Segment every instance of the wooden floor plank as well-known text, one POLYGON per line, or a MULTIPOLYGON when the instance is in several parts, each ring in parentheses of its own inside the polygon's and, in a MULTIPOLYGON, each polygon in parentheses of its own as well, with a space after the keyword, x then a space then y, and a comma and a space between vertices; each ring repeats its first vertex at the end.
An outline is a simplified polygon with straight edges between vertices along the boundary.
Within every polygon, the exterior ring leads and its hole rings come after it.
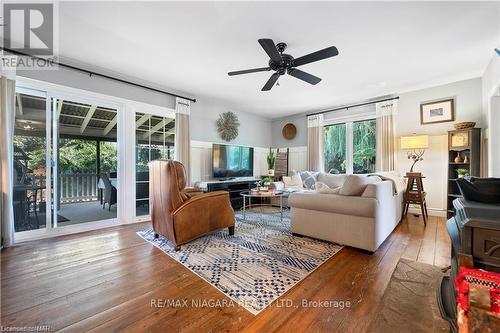
POLYGON ((239 305, 216 307, 197 307, 192 305, 207 299, 230 302, 229 298, 183 266, 136 235, 136 231, 149 227, 147 223, 135 224, 19 244, 1 252, 2 326, 16 326, 49 325, 53 331, 74 332, 223 332, 301 332, 305 331, 324 332, 365 332, 371 321, 397 263, 402 258, 444 266, 450 263, 450 243, 446 231, 444 218, 430 217, 426 228, 420 218, 408 215, 375 253, 371 255, 347 246, 255 317, 239 305), (187 300, 189 307, 151 307, 151 299, 174 299, 187 300), (343 301, 344 306, 315 306, 315 301, 343 301), (351 307, 346 307, 346 302, 351 302, 351 307))
POLYGON ((436 245, 435 252, 434 265, 441 267, 448 267, 451 263, 451 241, 448 235, 446 227, 446 221, 443 219, 439 219, 437 222, 436 245))
POLYGON ((425 228, 424 234, 418 256, 416 261, 424 263, 433 265, 434 263, 435 248, 436 244, 437 222, 436 223, 437 217, 430 216, 427 222, 427 226, 425 228))

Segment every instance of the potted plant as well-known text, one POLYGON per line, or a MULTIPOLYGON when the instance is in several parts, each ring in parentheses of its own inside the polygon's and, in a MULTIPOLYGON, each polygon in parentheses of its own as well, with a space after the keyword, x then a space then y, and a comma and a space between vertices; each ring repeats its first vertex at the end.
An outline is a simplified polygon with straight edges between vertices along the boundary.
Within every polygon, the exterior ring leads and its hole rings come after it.
POLYGON ((262 179, 261 182, 262 185, 261 185, 260 189, 265 191, 269 190, 269 188, 271 184, 272 180, 270 177, 266 177, 262 179))
POLYGON ((456 171, 458 175, 458 178, 462 178, 467 175, 468 175, 469 171, 468 169, 464 168, 457 168, 456 171))
POLYGON ((274 176, 274 171, 275 161, 276 157, 275 157, 274 153, 271 148, 270 148, 269 152, 267 156, 268 171, 268 175, 270 176, 274 176))

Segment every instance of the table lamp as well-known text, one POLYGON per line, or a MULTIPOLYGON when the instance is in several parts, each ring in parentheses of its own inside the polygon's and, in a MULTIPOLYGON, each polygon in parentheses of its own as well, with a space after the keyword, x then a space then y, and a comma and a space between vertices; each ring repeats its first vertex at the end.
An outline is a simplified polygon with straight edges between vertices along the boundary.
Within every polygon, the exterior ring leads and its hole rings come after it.
POLYGON ((423 160, 422 156, 423 156, 426 148, 428 148, 428 135, 413 135, 411 136, 401 136, 401 149, 407 150, 407 155, 408 159, 412 159, 413 161, 410 171, 407 175, 413 173, 413 168, 417 162, 423 160))

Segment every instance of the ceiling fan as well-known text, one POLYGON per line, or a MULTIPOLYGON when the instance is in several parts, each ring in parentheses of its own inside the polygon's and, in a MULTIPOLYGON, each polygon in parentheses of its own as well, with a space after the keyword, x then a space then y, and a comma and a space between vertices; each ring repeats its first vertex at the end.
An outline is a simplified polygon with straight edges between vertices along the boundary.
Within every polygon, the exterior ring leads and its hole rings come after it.
POLYGON ((339 54, 337 47, 333 46, 311 53, 295 59, 295 58, 288 54, 283 53, 287 46, 285 43, 279 43, 275 45, 272 39, 259 39, 258 41, 270 58, 268 67, 264 67, 237 71, 229 72, 228 75, 231 76, 258 72, 269 71, 273 70, 274 72, 261 90, 264 91, 269 91, 275 84, 280 76, 286 73, 290 75, 313 85, 315 85, 321 81, 321 79, 313 75, 296 68, 296 67, 328 58, 333 57, 339 54))

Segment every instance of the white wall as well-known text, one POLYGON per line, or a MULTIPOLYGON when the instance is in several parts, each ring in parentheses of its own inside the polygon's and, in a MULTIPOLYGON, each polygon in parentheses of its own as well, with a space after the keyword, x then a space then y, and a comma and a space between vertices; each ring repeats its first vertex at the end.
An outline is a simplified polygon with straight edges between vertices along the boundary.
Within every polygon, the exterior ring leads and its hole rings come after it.
POLYGON ((272 147, 288 147, 307 146, 307 121, 306 114, 301 114, 272 120, 272 147), (283 127, 288 123, 294 124, 297 130, 296 136, 292 140, 288 140, 283 137, 282 132, 283 127))
POLYGON ((494 143, 500 142, 500 96, 500 69, 500 56, 494 54, 482 77, 483 91, 483 121, 486 129, 484 133, 487 139, 488 159, 488 176, 496 177, 500 177, 500 146, 494 143))
MULTIPOLYGON (((420 125, 420 104, 424 102, 451 97, 455 99, 455 122, 466 121, 477 121, 477 127, 481 127, 483 123, 482 118, 482 83, 480 78, 476 78, 425 89, 403 93, 399 94, 399 113, 397 123, 398 135, 425 134, 429 135, 429 147, 425 153, 423 161, 417 163, 414 171, 421 171, 425 177, 424 182, 424 187, 427 193, 427 204, 431 214, 444 214, 446 209, 447 181, 447 131, 454 129, 452 122, 426 125, 420 125)), ((398 150, 398 165, 397 170, 404 175, 409 169, 411 164, 406 155, 405 151, 398 150)))
POLYGON ((400 135, 409 135, 413 133, 432 135, 441 135, 454 128, 452 122, 424 125, 420 125, 420 103, 442 99, 451 98, 455 98, 455 122, 468 121, 475 121, 478 127, 482 127, 483 123, 482 116, 482 85, 481 78, 460 81, 448 84, 410 92, 400 93, 399 108, 398 131, 400 135))
POLYGON ((271 121, 270 119, 232 109, 226 107, 223 102, 200 97, 196 103, 192 103, 191 112, 191 140, 231 144, 258 147, 270 147, 272 142, 271 135, 271 121), (227 112, 232 110, 238 117, 240 124, 238 137, 234 140, 230 142, 224 142, 219 136, 217 132, 215 123, 221 113, 227 112))
MULTIPOLYGON (((60 67, 59 70, 30 70, 18 71, 17 75, 24 77, 46 82, 52 83, 102 94, 155 105, 171 108, 175 108, 175 97, 111 80, 95 76, 90 77, 88 74, 60 67)), ((131 77, 131 81, 151 86, 151 83, 141 82, 131 77)), ((177 92, 165 87, 166 91, 177 92)), ((108 73, 114 76, 120 77, 118 74, 108 73)), ((155 87, 161 89, 160 87, 155 87)))

